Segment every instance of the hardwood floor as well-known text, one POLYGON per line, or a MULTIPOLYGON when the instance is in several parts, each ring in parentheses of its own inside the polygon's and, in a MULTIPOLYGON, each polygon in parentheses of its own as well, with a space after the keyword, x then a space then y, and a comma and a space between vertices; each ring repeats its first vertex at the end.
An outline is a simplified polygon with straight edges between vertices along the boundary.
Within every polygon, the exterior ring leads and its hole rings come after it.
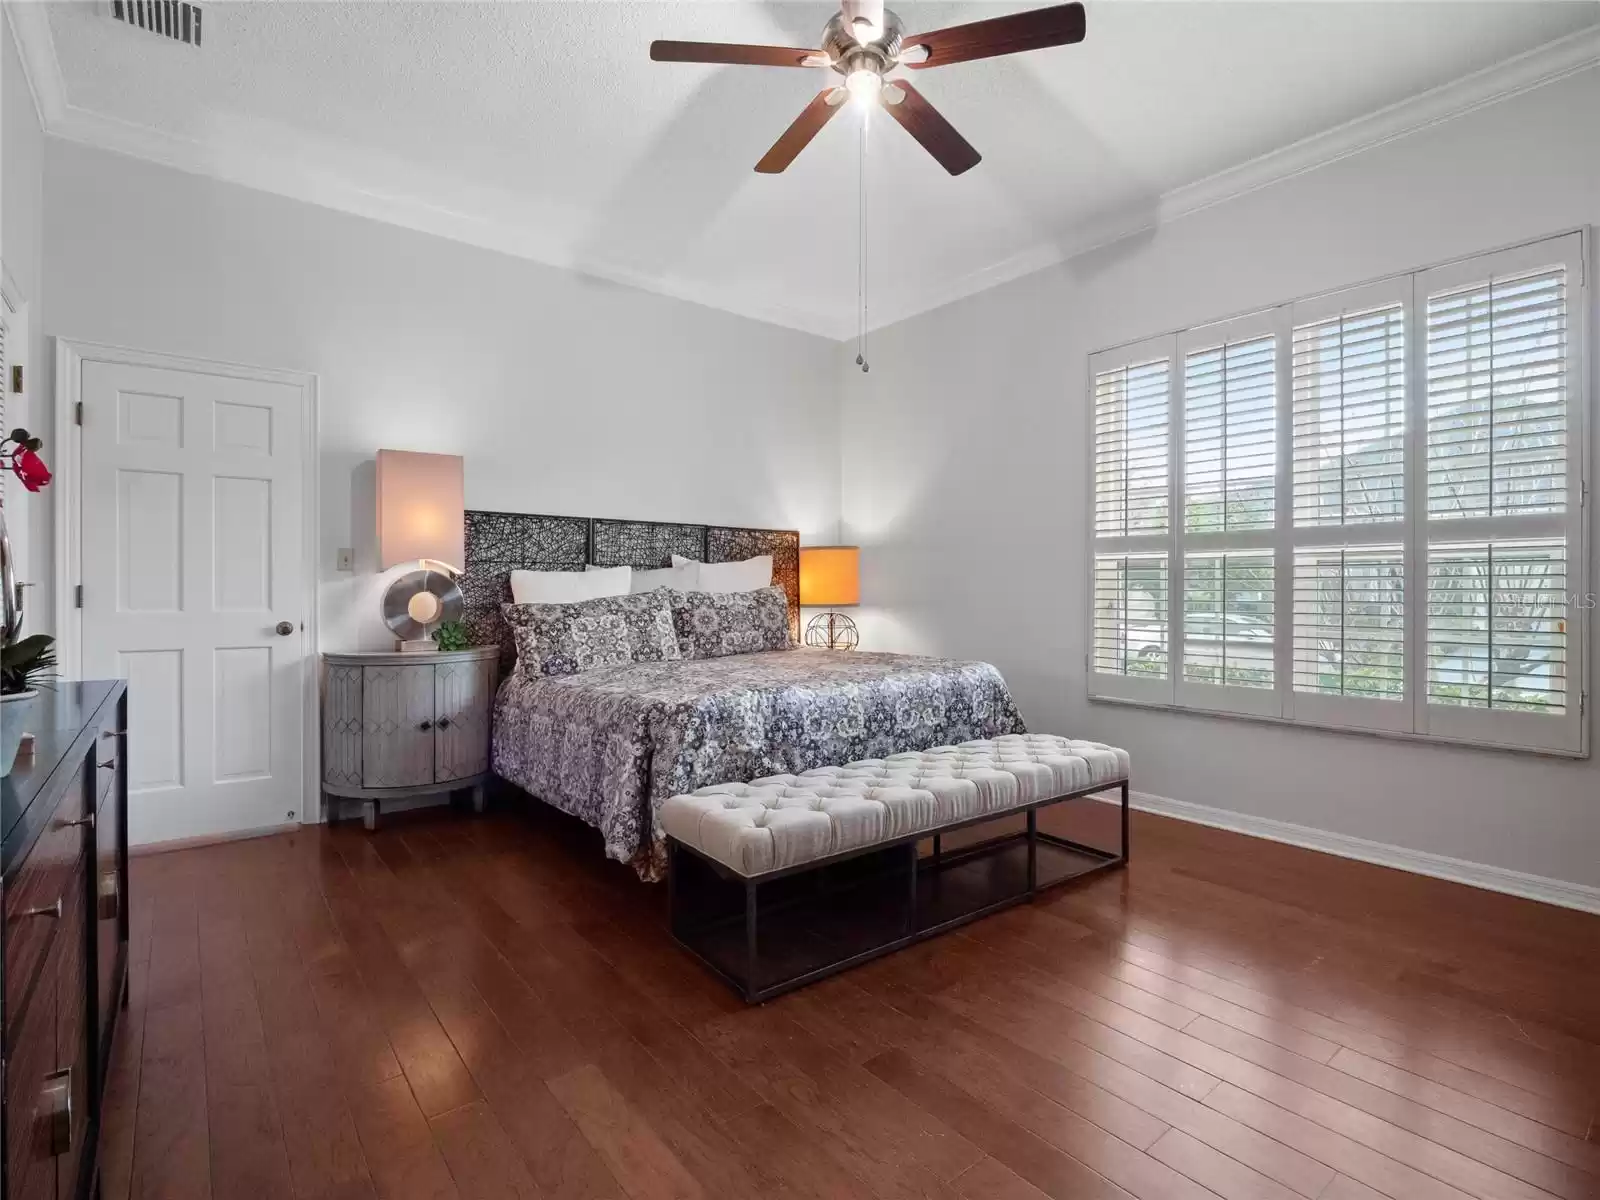
POLYGON ((105 1197, 593 1198, 862 1197, 1298 1200, 1579 1200, 1600 1196, 1600 919, 1137 813, 1132 865, 752 1010, 672 946, 664 928, 664 895, 603 858, 589 832, 549 812, 501 811, 478 821, 442 812, 397 821, 373 836, 352 825, 134 859, 131 1005, 119 1033, 103 1147, 105 1197))

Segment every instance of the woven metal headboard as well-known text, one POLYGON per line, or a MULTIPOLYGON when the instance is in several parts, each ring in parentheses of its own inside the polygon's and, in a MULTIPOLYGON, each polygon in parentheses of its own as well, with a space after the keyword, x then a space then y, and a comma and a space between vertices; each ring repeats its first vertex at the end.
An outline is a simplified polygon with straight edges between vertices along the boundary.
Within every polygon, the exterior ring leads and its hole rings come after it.
POLYGON ((783 587, 788 597, 791 631, 799 639, 799 535, 797 531, 467 510, 465 517, 465 569, 460 581, 465 604, 465 620, 473 645, 500 644, 503 657, 514 657, 515 651, 499 606, 511 600, 509 577, 511 570, 583 570, 588 565, 654 569, 670 566, 673 553, 705 562, 734 562, 764 554, 773 556, 774 583, 783 587))

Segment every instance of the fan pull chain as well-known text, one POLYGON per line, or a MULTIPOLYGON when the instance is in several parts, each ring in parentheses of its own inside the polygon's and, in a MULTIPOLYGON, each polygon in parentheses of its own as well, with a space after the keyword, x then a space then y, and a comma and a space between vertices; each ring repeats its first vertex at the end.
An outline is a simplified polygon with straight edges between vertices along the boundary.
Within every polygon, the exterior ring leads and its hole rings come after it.
POLYGON ((855 361, 864 374, 871 369, 866 357, 866 343, 868 316, 867 301, 867 259, 868 247, 867 224, 867 180, 868 114, 863 110, 859 136, 858 243, 858 354, 855 361))

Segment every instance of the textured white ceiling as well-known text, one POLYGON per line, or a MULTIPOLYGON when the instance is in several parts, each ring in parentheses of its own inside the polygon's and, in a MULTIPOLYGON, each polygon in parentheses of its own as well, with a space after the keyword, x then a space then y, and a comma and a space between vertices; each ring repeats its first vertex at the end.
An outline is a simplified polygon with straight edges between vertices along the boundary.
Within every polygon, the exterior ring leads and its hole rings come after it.
MULTIPOLYGON (((194 50, 115 23, 102 2, 51 5, 48 22, 65 97, 83 137, 257 183, 295 175, 288 191, 351 207, 840 337, 855 320, 856 112, 836 118, 783 176, 756 176, 751 167, 810 97, 833 78, 831 72, 650 63, 647 45, 655 37, 813 45, 831 7, 823 3, 209 3, 203 49, 194 50)), ((880 317, 906 313, 969 288, 1002 267, 1082 243, 1087 231, 1154 211, 1160 195, 1600 22, 1600 7, 1590 1, 1141 3, 1091 2, 1085 44, 922 72, 916 84, 985 156, 979 168, 951 179, 891 120, 875 119, 869 132, 872 309, 880 317)), ((1030 3, 905 3, 896 10, 913 31, 1031 7, 1030 3)))

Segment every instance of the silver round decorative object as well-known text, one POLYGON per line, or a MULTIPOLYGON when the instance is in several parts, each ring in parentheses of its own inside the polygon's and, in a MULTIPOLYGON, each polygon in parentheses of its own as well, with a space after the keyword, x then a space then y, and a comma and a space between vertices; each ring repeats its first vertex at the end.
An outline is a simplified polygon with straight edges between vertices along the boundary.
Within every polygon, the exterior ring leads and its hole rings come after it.
POLYGON ((424 640, 440 623, 459 621, 464 610, 463 595, 457 583, 443 572, 418 569, 399 577, 387 589, 383 598, 383 616, 388 627, 403 641, 424 640), (438 611, 435 617, 425 623, 413 618, 410 609, 412 598, 425 593, 437 598, 438 611))
POLYGON ((804 633, 804 642, 806 646, 838 650, 850 650, 857 647, 859 640, 859 632, 853 620, 847 614, 836 612, 825 612, 813 616, 808 623, 804 633))

